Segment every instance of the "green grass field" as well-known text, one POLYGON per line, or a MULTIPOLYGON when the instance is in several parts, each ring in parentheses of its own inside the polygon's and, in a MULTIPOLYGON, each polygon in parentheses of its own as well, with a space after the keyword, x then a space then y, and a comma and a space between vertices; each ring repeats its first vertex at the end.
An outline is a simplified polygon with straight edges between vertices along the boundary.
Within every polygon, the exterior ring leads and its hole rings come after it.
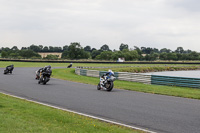
POLYGON ((31 132, 36 133, 34 132, 41 133, 102 133, 107 132, 122 133, 142 133, 141 131, 135 130, 128 128, 111 124, 97 120, 86 117, 65 111, 60 110, 49 107, 44 106, 30 102, 25 101, 20 99, 14 98, 6 95, 0 94, 0 132, 3 133, 29 133, 31 132))

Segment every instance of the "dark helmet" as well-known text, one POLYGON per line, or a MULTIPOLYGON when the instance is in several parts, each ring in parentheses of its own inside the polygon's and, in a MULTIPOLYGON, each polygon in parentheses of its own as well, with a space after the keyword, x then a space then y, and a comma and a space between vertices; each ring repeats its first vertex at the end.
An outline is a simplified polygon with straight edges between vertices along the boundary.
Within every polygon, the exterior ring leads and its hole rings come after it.
POLYGON ((51 69, 51 66, 49 65, 44 67, 47 68, 51 69))

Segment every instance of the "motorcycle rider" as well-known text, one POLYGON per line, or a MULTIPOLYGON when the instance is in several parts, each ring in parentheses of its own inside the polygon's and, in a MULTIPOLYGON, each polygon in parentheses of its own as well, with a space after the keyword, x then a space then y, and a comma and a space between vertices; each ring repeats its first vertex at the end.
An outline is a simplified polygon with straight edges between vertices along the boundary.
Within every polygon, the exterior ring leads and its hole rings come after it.
POLYGON ((42 72, 46 72, 46 70, 51 69, 51 68, 50 64, 49 66, 45 66, 44 68, 40 68, 40 69, 36 71, 36 79, 39 79, 41 75, 42 72))
POLYGON ((6 70, 14 69, 14 65, 12 64, 8 66, 7 65, 6 70))
POLYGON ((106 88, 102 86, 106 85, 104 84, 108 82, 106 81, 112 76, 114 76, 114 72, 110 69, 109 68, 108 72, 103 74, 101 78, 101 83, 100 81, 101 88, 105 89, 106 91, 106 88))
POLYGON ((51 66, 49 65, 47 66, 45 66, 42 70, 41 72, 44 73, 42 72, 46 72, 50 73, 50 77, 51 76, 52 70, 51 71, 51 66))
POLYGON ((38 83, 40 84, 42 82, 43 78, 44 75, 42 74, 48 73, 50 77, 52 73, 51 66, 49 65, 47 66, 46 66, 40 70, 40 75, 38 83))
POLYGON ((7 66, 5 71, 10 72, 12 75, 13 68, 14 70, 14 65, 12 63, 11 65, 7 66))

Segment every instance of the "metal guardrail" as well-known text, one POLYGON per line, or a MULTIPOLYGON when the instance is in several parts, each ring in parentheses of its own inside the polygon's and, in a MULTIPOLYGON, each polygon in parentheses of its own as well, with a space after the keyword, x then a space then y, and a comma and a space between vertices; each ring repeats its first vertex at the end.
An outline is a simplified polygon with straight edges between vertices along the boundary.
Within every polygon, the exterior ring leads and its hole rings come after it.
MULTIPOLYGON (((187 87, 192 88, 200 88, 200 78, 192 78, 180 77, 164 76, 154 75, 140 74, 136 73, 120 72, 115 72, 114 74, 117 79, 120 80, 126 81, 137 82, 148 84, 160 85, 173 86, 187 87)), ((76 68, 75 73, 79 75, 89 76, 94 77, 99 77, 103 75, 103 74, 107 72, 107 71, 88 70, 86 69, 76 68)))
MULTIPOLYGON (((114 72, 114 74, 117 80, 130 81, 134 82, 138 82, 142 83, 151 84, 151 75, 147 75, 134 73, 122 72, 114 72)), ((76 68, 75 72, 76 74, 85 76, 98 77, 102 76, 103 74, 107 72, 108 71, 103 71, 91 70, 76 68)))
POLYGON ((174 86, 187 87, 196 88, 200 88, 200 78, 191 78, 179 77, 165 76, 151 75, 151 84, 160 85, 174 86))

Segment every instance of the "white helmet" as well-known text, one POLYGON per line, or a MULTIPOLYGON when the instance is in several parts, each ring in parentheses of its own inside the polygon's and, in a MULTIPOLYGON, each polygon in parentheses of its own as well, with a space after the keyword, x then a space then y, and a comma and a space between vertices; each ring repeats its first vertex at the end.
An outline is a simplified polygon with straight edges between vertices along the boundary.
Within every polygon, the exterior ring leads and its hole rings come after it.
POLYGON ((110 69, 107 71, 110 72, 113 74, 115 73, 110 69))

